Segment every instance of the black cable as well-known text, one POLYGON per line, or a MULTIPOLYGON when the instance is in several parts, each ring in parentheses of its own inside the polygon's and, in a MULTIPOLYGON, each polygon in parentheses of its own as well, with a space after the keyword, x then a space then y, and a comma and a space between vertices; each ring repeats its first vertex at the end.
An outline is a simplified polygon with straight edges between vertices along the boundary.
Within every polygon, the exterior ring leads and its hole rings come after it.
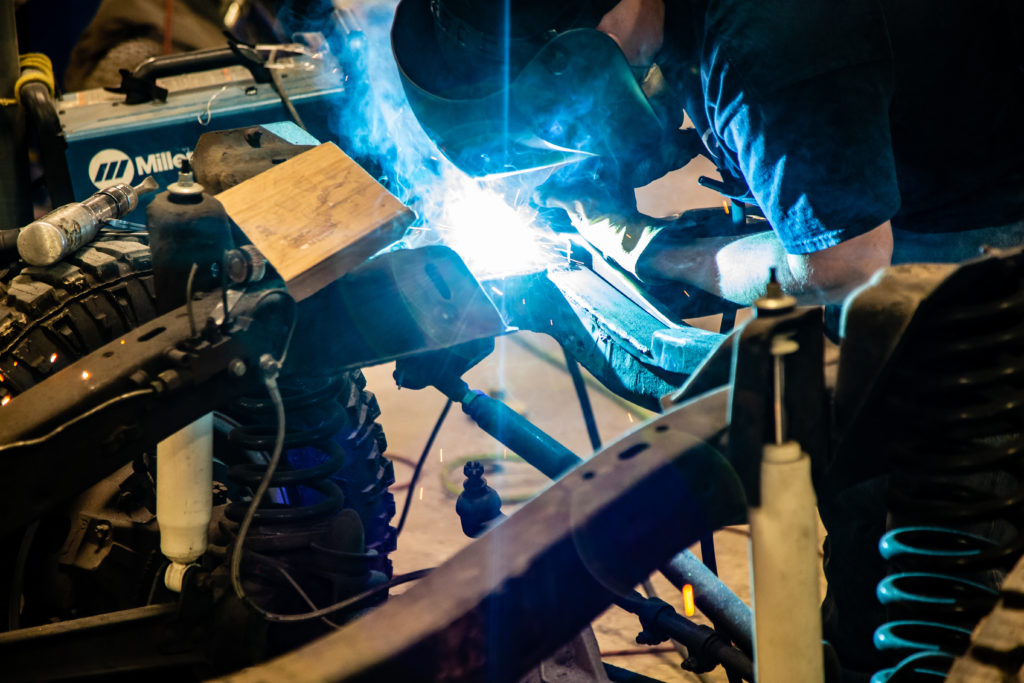
MULTIPOLYGON (((277 569, 298 594, 299 594, 309 607, 315 611, 319 609, 312 599, 305 591, 298 582, 283 565, 279 563, 274 563, 277 569)), ((329 627, 335 629, 341 628, 340 626, 325 617, 321 617, 320 621, 329 627)))
MULTIPOLYGON (((274 407, 277 420, 277 427, 273 449, 264 474, 241 523, 230 560, 230 579, 236 596, 265 619, 274 623, 297 622, 320 619, 333 627, 337 626, 323 618, 327 615, 356 604, 384 590, 422 577, 432 569, 420 570, 399 576, 338 603, 306 613, 282 614, 269 611, 257 604, 246 594, 241 582, 241 562, 244 543, 260 502, 268 489, 282 456, 286 430, 284 404, 276 380, 277 375, 287 356, 297 320, 297 307, 293 307, 293 319, 279 359, 261 360, 264 381, 274 407)), ((282 566, 277 569, 311 607, 316 606, 290 574, 282 566)), ((274 294, 295 302, 284 290, 270 290, 262 295, 253 307, 255 312, 263 301, 274 294)), ((440 419, 428 443, 428 449, 440 426, 440 419)), ((442 420, 451 404, 450 400, 442 416, 442 420)))
POLYGON ((58 435, 65 430, 86 419, 114 404, 137 397, 149 395, 157 393, 155 389, 148 388, 144 389, 134 390, 107 400, 83 413, 64 423, 42 436, 11 443, 0 446, 0 454, 10 450, 30 446, 39 445, 58 435))
MULTIPOLYGON (((276 615, 262 608, 247 596, 241 583, 241 560, 244 543, 258 507, 269 486, 282 456, 286 429, 284 403, 276 380, 281 367, 287 355, 297 321, 297 309, 293 308, 292 324, 285 339, 280 358, 275 360, 267 354, 260 359, 261 371, 263 379, 274 407, 277 424, 273 449, 266 469, 240 525, 231 555, 229 573, 232 586, 237 597, 266 619, 273 620, 276 615)), ((264 299, 275 294, 295 302, 284 290, 268 290, 255 302, 253 309, 255 315, 264 299)))
POLYGON ((395 537, 397 538, 405 525, 418 478, 436 437, 453 403, 451 399, 448 399, 439 417, 432 430, 414 470, 409 486, 402 512, 396 530, 395 537))
POLYGON ((266 386, 275 410, 277 421, 277 428, 273 450, 265 472, 254 494, 239 528, 230 560, 230 580, 236 596, 254 610, 269 620, 273 620, 274 614, 266 610, 251 600, 246 594, 241 582, 241 568, 242 548, 258 507, 270 484, 282 456, 285 433, 285 416, 283 400, 276 382, 276 372, 274 367, 262 369, 266 386))
POLYGON ((267 612, 262 612, 263 616, 269 620, 278 623, 300 622, 320 618, 332 613, 355 605, 378 593, 389 589, 421 578, 432 572, 434 568, 425 568, 397 576, 386 582, 368 589, 356 595, 326 607, 306 613, 294 614, 279 614, 267 612))
POLYGON ((21 602, 25 570, 32 544, 41 521, 37 519, 28 525, 23 535, 16 558, 9 594, 8 617, 8 630, 12 631, 20 628, 20 616, 21 602))
POLYGON ((271 79, 271 84, 273 88, 278 95, 282 103, 295 123, 305 131, 307 130, 302 120, 286 92, 285 92, 275 68, 269 68, 271 79))
POLYGON ((191 336, 193 338, 197 336, 197 327, 195 321, 192 301, 194 280, 199 264, 193 263, 190 269, 186 285, 186 304, 191 336))
MULTIPOLYGON (((279 366, 283 367, 298 323, 298 313, 297 304, 294 299, 286 290, 280 289, 271 289, 264 292, 257 300, 253 306, 253 317, 257 314, 263 301, 273 296, 277 296, 288 302, 292 305, 291 309, 292 315, 291 323, 283 346, 281 355, 276 361, 279 366)), ((225 317, 228 315, 225 310, 225 317)))
POLYGON ((716 552, 713 532, 709 532, 700 538, 701 557, 703 562, 714 575, 718 577, 718 570, 716 552))
POLYGON ((576 361, 563 346, 563 352, 567 369, 572 379, 574 387, 581 409, 590 441, 594 452, 601 449, 601 441, 596 421, 583 377, 576 361))

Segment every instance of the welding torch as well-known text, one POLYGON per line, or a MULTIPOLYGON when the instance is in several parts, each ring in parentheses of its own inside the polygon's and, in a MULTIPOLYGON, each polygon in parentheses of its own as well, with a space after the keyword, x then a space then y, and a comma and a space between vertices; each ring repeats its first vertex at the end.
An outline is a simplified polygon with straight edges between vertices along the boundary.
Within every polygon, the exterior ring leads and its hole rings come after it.
MULTIPOLYGON (((106 222, 123 217, 136 208, 140 196, 158 189, 158 183, 151 175, 136 186, 119 183, 103 189, 82 201, 67 204, 54 210, 17 231, 16 244, 20 257, 33 266, 48 266, 58 262, 91 241, 106 222)), ((2 247, 12 247, 9 240, 2 247)))

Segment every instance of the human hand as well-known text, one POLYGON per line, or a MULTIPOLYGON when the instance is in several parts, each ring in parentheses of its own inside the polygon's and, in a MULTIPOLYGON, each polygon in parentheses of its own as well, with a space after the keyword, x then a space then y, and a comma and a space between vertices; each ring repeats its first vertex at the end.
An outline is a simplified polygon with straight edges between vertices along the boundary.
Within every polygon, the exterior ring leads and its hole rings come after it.
POLYGON ((635 196, 628 205, 620 196, 600 185, 579 183, 540 186, 534 196, 535 203, 546 208, 559 208, 566 212, 574 228, 592 245, 607 257, 631 273, 636 274, 637 263, 654 238, 663 228, 659 221, 639 213, 635 207, 635 196))

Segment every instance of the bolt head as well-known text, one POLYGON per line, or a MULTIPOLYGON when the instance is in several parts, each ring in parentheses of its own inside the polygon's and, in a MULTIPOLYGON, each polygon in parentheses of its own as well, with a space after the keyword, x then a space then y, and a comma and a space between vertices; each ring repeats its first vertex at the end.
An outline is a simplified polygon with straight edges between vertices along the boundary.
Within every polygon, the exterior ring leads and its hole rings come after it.
POLYGON ((229 364, 228 369, 231 375, 238 377, 243 377, 247 371, 247 365, 240 359, 235 358, 229 364))

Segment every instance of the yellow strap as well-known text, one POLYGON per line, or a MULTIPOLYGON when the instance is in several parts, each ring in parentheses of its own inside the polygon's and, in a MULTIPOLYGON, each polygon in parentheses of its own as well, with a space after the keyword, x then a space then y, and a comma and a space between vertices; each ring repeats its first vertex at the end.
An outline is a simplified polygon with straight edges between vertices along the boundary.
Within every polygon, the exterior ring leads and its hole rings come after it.
POLYGON ((51 97, 55 95, 55 84, 51 61, 44 53, 26 53, 19 56, 19 63, 22 70, 21 75, 14 85, 14 100, 20 103, 20 91, 27 83, 40 82, 48 87, 51 97))

